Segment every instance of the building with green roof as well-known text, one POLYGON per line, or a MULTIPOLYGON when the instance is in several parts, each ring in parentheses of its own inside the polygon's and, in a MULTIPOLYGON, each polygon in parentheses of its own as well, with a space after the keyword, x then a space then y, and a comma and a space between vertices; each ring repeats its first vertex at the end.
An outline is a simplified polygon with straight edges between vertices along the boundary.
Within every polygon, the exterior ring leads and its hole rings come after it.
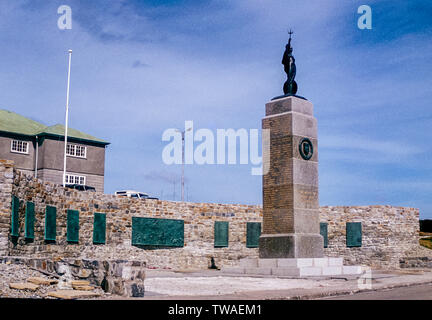
MULTIPOLYGON (((58 184, 63 184, 64 138, 65 127, 59 124, 51 126, 47 126, 43 124, 7 110, 0 110, 0 159, 13 160, 17 169, 44 181, 48 181, 58 184)), ((98 191, 103 192, 104 187, 105 148, 110 143, 72 128, 68 128, 66 183, 92 186, 98 191)))

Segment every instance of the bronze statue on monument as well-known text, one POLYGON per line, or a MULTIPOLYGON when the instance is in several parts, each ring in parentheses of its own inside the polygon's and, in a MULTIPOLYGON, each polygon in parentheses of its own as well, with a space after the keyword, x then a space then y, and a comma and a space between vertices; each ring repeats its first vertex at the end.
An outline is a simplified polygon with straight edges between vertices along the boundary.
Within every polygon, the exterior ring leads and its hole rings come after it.
POLYGON ((291 29, 288 33, 289 34, 289 38, 288 42, 285 47, 285 51, 283 55, 282 62, 284 66, 284 70, 287 76, 287 79, 283 85, 283 89, 284 95, 278 96, 271 100, 274 100, 290 96, 294 96, 306 100, 306 98, 296 95, 298 88, 297 84, 295 80, 296 72, 296 68, 295 59, 292 53, 293 49, 291 45, 292 36, 293 32, 291 29))
POLYGON ((293 49, 291 46, 291 37, 293 33, 291 29, 289 32, 289 38, 288 43, 285 48, 285 51, 283 55, 282 63, 284 66, 284 70, 287 75, 287 79, 283 86, 283 90, 285 95, 289 94, 294 95, 297 93, 297 83, 295 82, 296 70, 295 59, 292 53, 293 49))

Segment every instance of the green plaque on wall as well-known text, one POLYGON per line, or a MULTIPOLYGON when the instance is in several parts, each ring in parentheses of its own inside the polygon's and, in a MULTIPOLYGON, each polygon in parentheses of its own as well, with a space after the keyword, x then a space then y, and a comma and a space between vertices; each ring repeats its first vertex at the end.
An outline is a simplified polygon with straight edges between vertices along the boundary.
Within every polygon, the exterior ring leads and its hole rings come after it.
POLYGON ((48 241, 55 241, 56 239, 56 207, 50 206, 46 206, 45 219, 45 237, 44 239, 48 241))
POLYGON ((246 243, 246 247, 251 248, 257 248, 259 245, 259 238, 261 234, 261 223, 259 222, 247 222, 247 228, 246 243))
POLYGON ((12 196, 12 203, 11 226, 11 236, 19 237, 19 200, 16 196, 12 196))
POLYGON ((73 243, 78 243, 79 239, 79 211, 75 210, 67 210, 67 241, 73 243))
POLYGON ((34 239, 34 233, 35 213, 35 207, 33 202, 27 202, 26 204, 25 217, 25 238, 28 239, 34 239))
POLYGON ((105 244, 106 240, 106 214, 100 213, 95 212, 94 215, 93 236, 93 243, 96 244, 105 244))
POLYGON ((169 247, 184 247, 184 220, 139 217, 132 217, 132 245, 154 246, 169 247))
POLYGON ((328 223, 324 222, 321 222, 320 225, 320 233, 323 237, 324 241, 324 248, 327 248, 328 246, 328 223))
POLYGON ((347 247, 361 247, 362 245, 362 226, 361 222, 347 222, 346 225, 346 243, 347 247))
POLYGON ((228 247, 229 241, 229 222, 225 221, 215 221, 214 226, 214 247, 228 247))

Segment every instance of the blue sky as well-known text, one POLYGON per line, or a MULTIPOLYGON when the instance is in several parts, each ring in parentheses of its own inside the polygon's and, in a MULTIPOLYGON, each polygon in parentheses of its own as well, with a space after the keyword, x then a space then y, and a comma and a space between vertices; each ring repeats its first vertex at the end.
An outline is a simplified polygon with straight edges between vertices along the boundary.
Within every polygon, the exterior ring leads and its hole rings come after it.
MULTIPOLYGON (((421 218, 432 218, 432 164, 431 160, 432 94, 432 3, 428 1, 261 1, 257 0, 207 1, 0 1, 0 108, 11 110, 49 125, 64 122, 68 49, 73 49, 71 83, 70 126, 111 142, 107 150, 105 192, 110 193, 120 189, 137 189, 171 201, 176 182, 176 200, 180 199, 180 165, 167 166, 162 161, 162 132, 168 128, 183 128, 185 120, 193 120, 195 129, 204 128, 260 128, 266 102, 282 93, 284 74, 281 60, 289 28, 295 30, 293 44, 297 67, 298 94, 304 96, 314 104, 319 130, 320 205, 360 205, 385 204, 420 208, 421 218), (359 30, 357 7, 366 3, 372 7, 372 30, 359 30), (59 30, 57 8, 64 3, 72 8, 72 30, 59 30)), ((261 177, 250 175, 250 165, 186 165, 187 200, 199 202, 262 204, 261 177)))

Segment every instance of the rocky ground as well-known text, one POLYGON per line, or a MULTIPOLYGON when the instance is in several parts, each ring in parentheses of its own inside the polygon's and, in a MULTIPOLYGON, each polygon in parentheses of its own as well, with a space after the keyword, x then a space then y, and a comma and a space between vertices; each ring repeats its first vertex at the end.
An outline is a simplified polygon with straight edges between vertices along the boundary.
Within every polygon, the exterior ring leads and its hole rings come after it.
MULTIPOLYGON (((48 279, 52 279, 38 271, 32 269, 24 265, 16 264, 7 264, 0 263, 0 298, 21 298, 40 299, 44 298, 51 299, 56 299, 56 298, 48 296, 49 293, 59 290, 58 284, 44 285, 38 285, 38 288, 34 291, 27 289, 14 289, 10 288, 10 283, 16 283, 29 284, 27 280, 31 277, 38 277, 48 279)), ((101 288, 96 288, 91 291, 103 298, 110 296, 110 294, 103 292, 101 288)), ((90 297, 86 299, 96 299, 99 297, 90 297)))
MULTIPOLYGON (((306 298, 358 292, 360 289, 357 277, 315 278, 296 279, 282 278, 274 278, 269 276, 253 277, 226 275, 216 270, 208 270, 192 272, 178 272, 158 270, 147 270, 145 285, 146 293, 144 299, 255 299, 279 299, 306 298)), ((17 283, 26 286, 36 286, 28 281, 34 281, 30 277, 38 277, 40 282, 48 279, 57 280, 21 264, 0 263, 0 298, 57 299, 50 296, 53 292, 61 293, 59 298, 70 299, 135 299, 106 293, 100 288, 85 289, 86 284, 81 284, 73 290, 62 291, 58 284, 38 284, 36 290, 26 289, 12 289, 10 284, 17 283)), ((417 269, 410 270, 406 269, 389 271, 373 271, 371 277, 371 290, 378 290, 418 284, 432 283, 432 270, 428 268, 423 270, 417 269)))

